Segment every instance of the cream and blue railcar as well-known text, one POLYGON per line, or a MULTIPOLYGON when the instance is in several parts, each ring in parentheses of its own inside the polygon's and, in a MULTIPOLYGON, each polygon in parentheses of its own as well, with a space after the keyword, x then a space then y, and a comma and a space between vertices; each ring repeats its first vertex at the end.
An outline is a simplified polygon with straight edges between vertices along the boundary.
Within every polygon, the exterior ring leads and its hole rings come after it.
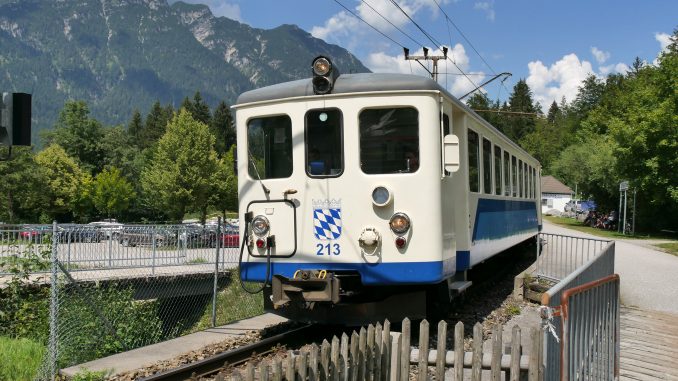
POLYGON ((542 224, 538 212, 540 166, 537 161, 431 79, 403 74, 358 74, 338 75, 328 59, 320 57, 313 64, 313 78, 266 87, 241 94, 236 105, 238 183, 242 241, 240 275, 242 280, 264 282, 265 308, 297 320, 347 323, 423 316, 427 309, 469 286, 465 273, 475 265, 537 234, 542 224))

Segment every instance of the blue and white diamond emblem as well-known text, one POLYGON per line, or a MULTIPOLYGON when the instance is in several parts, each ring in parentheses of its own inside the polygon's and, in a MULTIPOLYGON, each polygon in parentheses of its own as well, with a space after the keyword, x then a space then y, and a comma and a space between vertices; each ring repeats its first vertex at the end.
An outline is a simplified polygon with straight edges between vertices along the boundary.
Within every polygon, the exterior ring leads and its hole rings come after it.
POLYGON ((341 213, 341 208, 323 208, 321 209, 313 209, 313 215, 314 229, 315 237, 320 240, 333 240, 338 239, 341 235, 342 228, 341 213))

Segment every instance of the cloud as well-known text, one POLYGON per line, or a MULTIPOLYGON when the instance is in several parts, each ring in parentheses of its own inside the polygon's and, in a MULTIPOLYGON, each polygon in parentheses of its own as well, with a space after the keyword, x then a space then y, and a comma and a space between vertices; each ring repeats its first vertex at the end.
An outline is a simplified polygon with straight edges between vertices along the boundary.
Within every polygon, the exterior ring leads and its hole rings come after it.
POLYGON ((604 76, 609 74, 616 73, 620 73, 624 74, 630 70, 629 66, 623 63, 616 63, 618 64, 613 64, 599 67, 599 70, 600 74, 604 76))
POLYGON ((579 59, 576 54, 572 53, 564 56, 559 60, 548 67, 540 61, 533 61, 528 63, 529 74, 526 80, 534 95, 534 100, 539 102, 545 109, 554 101, 559 102, 562 97, 566 97, 567 101, 572 101, 576 96, 578 88, 586 77, 595 73, 590 62, 579 59))
POLYGON ((600 50, 599 49, 595 47, 591 47, 591 52, 594 57, 599 64, 603 64, 610 58, 610 54, 611 53, 600 50))
MULTIPOLYGON (((526 81, 533 93, 534 99, 542 105, 544 113, 554 100, 559 103, 563 96, 569 102, 574 101, 583 80, 591 74, 601 77, 614 73, 626 73, 630 68, 625 63, 618 63, 598 67, 597 73, 590 62, 585 60, 580 60, 576 54, 572 53, 564 56, 559 60, 547 67, 542 61, 532 61, 528 63, 529 74, 526 81)), ((596 55, 600 54, 603 62, 609 58, 610 54, 599 50, 593 47, 591 51, 598 62, 602 62, 596 55)))
MULTIPOLYGON (((370 53, 364 62, 373 72, 382 73, 400 73, 420 75, 428 77, 429 73, 420 65, 414 61, 404 59, 404 55, 401 54, 393 56, 383 52, 370 53)), ((441 60, 439 63, 439 77, 438 81, 442 86, 447 88, 453 95, 460 96, 476 87, 469 79, 462 75, 446 75, 443 73, 459 74, 462 72, 450 62, 441 60)), ((453 48, 449 49, 448 56, 465 72, 469 69, 469 58, 462 44, 456 44, 453 48)), ((475 84, 481 84, 486 75, 482 72, 469 72, 468 75, 475 84)), ((443 55, 440 50, 428 52, 432 55, 443 55)), ((409 54, 413 55, 422 55, 424 51, 420 50, 409 54)))
MULTIPOLYGON (((323 40, 347 44, 344 38, 349 38, 348 45, 355 44, 362 40, 362 36, 371 29, 368 25, 357 19, 347 11, 343 10, 328 19, 322 26, 314 26, 311 30, 312 35, 323 40)), ((388 0, 365 0, 355 7, 352 11, 368 23, 384 33, 389 35, 401 37, 402 35, 393 34, 395 27, 402 28, 409 22, 408 18, 388 0)), ((428 9, 433 17, 437 17, 439 10, 435 0, 397 0, 399 6, 409 15, 413 18, 423 9, 428 9)), ((447 3, 447 0, 439 1, 441 5, 447 3)))
POLYGON ((495 21, 495 16, 496 16, 494 8, 494 0, 490 1, 476 2, 474 5, 474 9, 478 10, 485 11, 487 19, 491 21, 495 21))
POLYGON ((665 51, 670 43, 671 43, 670 37, 671 37, 669 34, 665 33, 655 33, 655 39, 660 43, 661 51, 665 51))
POLYGON ((232 3, 226 0, 181 0, 187 3, 198 4, 202 4, 207 5, 215 16, 221 16, 225 17, 242 22, 241 12, 239 4, 232 3))

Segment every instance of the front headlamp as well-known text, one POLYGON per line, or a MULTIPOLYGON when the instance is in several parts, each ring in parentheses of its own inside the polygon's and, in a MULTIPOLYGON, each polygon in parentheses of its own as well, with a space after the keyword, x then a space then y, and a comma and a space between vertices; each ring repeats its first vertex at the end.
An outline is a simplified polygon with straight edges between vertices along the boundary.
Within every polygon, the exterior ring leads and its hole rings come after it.
POLYGON ((399 212, 394 214, 391 218, 389 222, 390 229, 397 235, 404 235, 409 230, 411 226, 411 222, 408 216, 405 213, 399 212))
POLYGON ((253 233, 258 236, 264 236, 269 232, 270 228, 269 220, 264 216, 259 215, 254 218, 251 223, 253 233))

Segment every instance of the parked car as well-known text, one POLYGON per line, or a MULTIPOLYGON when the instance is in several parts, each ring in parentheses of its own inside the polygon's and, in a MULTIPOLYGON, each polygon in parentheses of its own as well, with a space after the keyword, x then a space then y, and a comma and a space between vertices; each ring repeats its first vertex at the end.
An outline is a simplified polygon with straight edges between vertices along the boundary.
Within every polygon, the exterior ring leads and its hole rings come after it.
POLYGON ((72 224, 59 224, 57 228, 57 238, 59 243, 87 243, 100 242, 103 236, 103 234, 97 226, 91 226, 72 224))
POLYGON ((19 237, 24 240, 31 240, 35 241, 45 236, 51 235, 53 227, 50 225, 24 225, 19 233, 19 237))
POLYGON ((110 239, 117 240, 120 235, 124 225, 118 222, 114 219, 107 219, 107 220, 91 222, 88 225, 100 228, 100 230, 103 239, 110 239))
POLYGON ((209 227, 204 227, 199 224, 191 224, 183 227, 180 232, 178 239, 181 246, 189 248, 208 247, 213 247, 216 240, 216 230, 212 229, 209 227))
POLYGON ((227 248, 236 247, 236 248, 240 246, 239 235, 239 229, 230 227, 225 229, 221 234, 221 247, 227 248))
POLYGON ((143 227, 124 227, 119 234, 118 239, 119 243, 123 246, 153 245, 155 240, 155 246, 158 247, 168 245, 169 238, 163 230, 154 229, 143 227))

